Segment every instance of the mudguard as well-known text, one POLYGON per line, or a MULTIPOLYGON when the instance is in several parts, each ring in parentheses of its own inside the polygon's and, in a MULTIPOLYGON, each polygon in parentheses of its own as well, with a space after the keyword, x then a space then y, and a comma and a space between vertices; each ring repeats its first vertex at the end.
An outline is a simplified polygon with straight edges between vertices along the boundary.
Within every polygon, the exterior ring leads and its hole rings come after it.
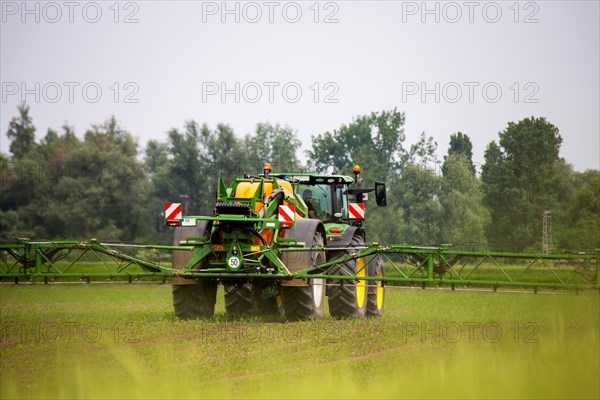
MULTIPOLYGON (((193 227, 179 227, 175 228, 173 243, 174 246, 178 246, 180 242, 191 237, 207 237, 210 232, 210 226, 209 221, 199 221, 197 226, 193 227)), ((172 269, 181 270, 192 258, 194 254, 190 251, 179 251, 175 250, 173 252, 172 269)), ((192 279, 187 279, 180 277, 173 278, 173 284, 196 284, 197 282, 192 279)))
MULTIPOLYGON (((308 247, 312 246, 315 232, 318 232, 323 238, 324 243, 326 237, 324 227, 321 221, 316 219, 297 219, 295 222, 295 229, 290 229, 285 231, 285 238, 291 238, 295 239, 299 242, 303 242, 308 247)), ((280 257, 290 272, 296 272, 311 266, 311 261, 313 258, 313 252, 303 251, 297 252, 288 252, 282 253, 280 257)))
POLYGON ((358 231, 358 227, 350 226, 340 235, 330 235, 327 239, 326 244, 327 242, 327 247, 338 247, 347 246, 351 244, 352 238, 356 235, 358 231))

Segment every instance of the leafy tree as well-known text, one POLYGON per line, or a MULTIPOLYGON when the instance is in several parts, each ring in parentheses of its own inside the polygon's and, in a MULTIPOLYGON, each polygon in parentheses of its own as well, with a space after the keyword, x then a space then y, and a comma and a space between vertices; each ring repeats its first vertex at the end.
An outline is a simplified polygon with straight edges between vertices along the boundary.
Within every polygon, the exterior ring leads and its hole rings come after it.
POLYGON ((351 174, 353 165, 359 164, 364 168, 366 181, 385 180, 398 175, 399 171, 408 163, 414 161, 417 157, 425 161, 432 159, 436 145, 433 140, 422 135, 419 141, 408 148, 404 146, 405 138, 404 130, 405 116, 395 109, 390 111, 373 112, 356 118, 348 125, 342 125, 339 129, 312 137, 312 149, 307 152, 309 167, 314 170, 324 171, 329 167, 334 166, 340 173, 351 174))
POLYGON ((366 220, 365 225, 367 234, 366 239, 368 243, 377 242, 384 244, 396 244, 411 241, 406 236, 406 232, 402 230, 404 229, 403 219, 403 213, 399 203, 399 199, 395 196, 388 195, 386 207, 376 207, 374 199, 367 201, 366 220))
POLYGON ((569 188, 560 192, 561 201, 556 211, 552 213, 553 238, 559 249, 564 249, 580 251, 595 251, 600 248, 600 170, 588 170, 581 173, 572 171, 572 166, 563 163, 562 169, 567 172, 562 173, 561 188, 569 188))
POLYGON ((156 142, 150 142, 146 150, 146 162, 152 173, 152 180, 156 201, 154 207, 161 210, 165 201, 184 202, 186 209, 183 213, 196 215, 210 213, 214 208, 217 180, 220 175, 227 180, 240 173, 240 167, 244 162, 245 158, 241 148, 240 142, 228 125, 221 124, 213 131, 205 124, 201 126, 194 121, 190 121, 185 124, 183 132, 173 127, 168 133, 169 140, 166 146, 156 142))
POLYGON ((443 210, 439 199, 441 187, 440 179, 433 170, 416 164, 411 163, 404 168, 399 185, 401 189, 397 191, 398 201, 402 211, 403 220, 402 233, 403 241, 415 244, 439 244, 441 239, 441 221, 443 210))
POLYGON ((32 150, 35 145, 35 133, 36 129, 29 114, 29 106, 23 103, 18 106, 19 116, 11 119, 8 130, 6 134, 8 138, 12 141, 9 149, 15 159, 21 159, 28 151, 32 150))
POLYGON ((446 175, 448 158, 454 155, 463 155, 465 160, 469 165, 472 174, 475 174, 475 167, 472 160, 473 153, 472 152, 473 147, 469 136, 460 132, 455 133, 457 134, 452 134, 450 137, 448 152, 447 156, 444 156, 444 163, 442 167, 443 174, 446 175))
MULTIPOLYGON (((133 240, 141 235, 147 227, 147 212, 146 201, 148 194, 147 183, 141 163, 137 159, 137 145, 131 135, 120 127, 114 117, 103 124, 95 126, 86 132, 84 141, 78 139, 70 127, 64 125, 62 135, 50 128, 40 144, 33 143, 27 151, 15 154, 11 163, 3 162, 7 171, 0 192, 0 214, 4 236, 76 238, 80 239, 94 237, 104 240, 133 240)), ((28 129, 32 133, 36 129, 31 125, 28 129)))
POLYGON ((490 218, 489 213, 483 204, 483 192, 481 183, 477 177, 473 174, 472 165, 466 155, 459 153, 447 155, 445 162, 445 171, 441 184, 441 192, 440 201, 442 208, 441 231, 441 240, 445 243, 450 243, 456 246, 468 247, 472 250, 476 245, 481 250, 485 249, 485 232, 490 218))
POLYGON ((301 164, 297 156, 297 151, 301 144, 292 128, 288 126, 274 125, 267 122, 257 124, 254 135, 246 135, 243 142, 243 150, 246 156, 246 172, 253 173, 261 171, 264 163, 269 162, 272 164, 274 169, 280 172, 288 172, 297 171, 301 168, 301 164))
POLYGON ((246 158, 246 154, 244 154, 241 141, 237 137, 231 127, 225 124, 219 124, 215 131, 210 131, 205 124, 202 128, 202 135, 203 173, 206 179, 206 188, 203 199, 203 209, 206 212, 212 212, 215 203, 218 179, 220 176, 228 184, 235 176, 239 176, 243 174, 242 167, 245 163, 246 158))
POLYGON ((149 140, 145 152, 146 156, 145 161, 147 170, 151 174, 155 174, 167 167, 169 161, 168 156, 168 146, 164 143, 154 140, 149 140))
POLYGON ((556 195, 550 182, 555 165, 559 160, 558 154, 562 139, 557 128, 542 118, 531 117, 516 123, 510 122, 505 130, 499 133, 499 145, 491 141, 485 153, 485 162, 481 176, 484 187, 484 204, 490 209, 491 221, 487 233, 488 240, 499 249, 520 251, 539 242, 541 238, 541 223, 543 211, 551 208, 556 200, 556 195))
POLYGON ((574 201, 571 203, 570 212, 572 221, 577 221, 574 228, 578 233, 577 235, 579 244, 578 248, 586 250, 596 250, 600 249, 600 171, 596 170, 588 170, 580 175, 581 183, 575 195, 574 201))
POLYGON ((11 193, 10 189, 14 186, 14 170, 9 163, 9 159, 3 154, 0 153, 0 240, 8 240, 10 233, 18 222, 18 216, 16 212, 7 205, 11 202, 11 193))
POLYGON ((27 237, 31 234, 20 230, 21 226, 21 209, 33 201, 36 195, 36 190, 40 174, 43 170, 43 166, 35 141, 35 133, 36 129, 29 114, 29 106, 23 103, 18 106, 19 116, 11 119, 6 135, 11 140, 10 151, 13 157, 7 158, 2 155, 2 173, 0 189, 0 201, 2 236, 7 238, 15 232, 23 232, 20 236, 27 237))
POLYGON ((443 174, 440 201, 443 211, 441 226, 441 237, 443 242, 472 249, 476 246, 482 251, 486 245, 485 232, 490 218, 489 213, 483 204, 483 192, 481 183, 475 174, 475 169, 472 159, 472 144, 468 135, 459 132, 451 135, 449 144, 448 153, 444 158, 442 169, 443 174))
POLYGON ((233 130, 229 125, 223 124, 219 124, 214 132, 210 132, 206 126, 203 127, 203 135, 206 139, 204 145, 205 163, 216 167, 214 172, 211 176, 216 180, 219 176, 223 176, 225 180, 231 179, 236 175, 240 175, 240 164, 244 164, 246 159, 241 141, 235 134, 233 130))
POLYGON ((81 166, 81 173, 74 176, 74 181, 65 180, 66 191, 64 195, 72 199, 79 206, 88 208, 85 214, 93 216, 92 222, 98 221, 98 225, 89 227, 87 234, 91 235, 95 233, 100 236, 123 240, 133 240, 148 227, 148 212, 146 200, 148 195, 148 187, 143 166, 137 159, 137 144, 132 135, 121 127, 113 116, 103 124, 94 126, 86 132, 81 148, 74 156, 77 167, 81 166), (91 198, 92 208, 89 208, 85 200, 83 204, 76 194, 82 190, 89 194, 84 197, 91 198))
MULTIPOLYGON (((201 151, 201 131, 197 123, 190 121, 185 124, 183 133, 175 127, 168 132, 168 164, 162 165, 159 160, 157 165, 152 165, 152 168, 156 168, 156 172, 153 176, 152 180, 155 198, 160 199, 156 207, 161 211, 165 201, 177 201, 182 200, 182 196, 190 196, 186 207, 193 213, 199 212, 201 207, 203 194, 207 188, 205 175, 203 169, 203 159, 201 151)), ((158 152, 158 160, 165 157, 158 152)), ((151 164, 157 159, 150 159, 151 164)), ((147 164, 149 155, 147 148, 147 164)), ((151 157, 157 155, 150 153, 151 157)))

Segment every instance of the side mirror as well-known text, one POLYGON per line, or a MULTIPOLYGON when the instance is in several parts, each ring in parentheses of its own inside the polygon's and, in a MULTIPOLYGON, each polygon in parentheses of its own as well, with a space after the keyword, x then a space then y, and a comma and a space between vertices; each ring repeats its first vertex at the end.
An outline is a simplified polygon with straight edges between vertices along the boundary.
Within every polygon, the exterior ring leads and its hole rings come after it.
POLYGON ((387 205, 386 194, 386 188, 385 183, 380 182, 376 182, 375 185, 375 192, 376 202, 378 206, 385 206, 387 205))

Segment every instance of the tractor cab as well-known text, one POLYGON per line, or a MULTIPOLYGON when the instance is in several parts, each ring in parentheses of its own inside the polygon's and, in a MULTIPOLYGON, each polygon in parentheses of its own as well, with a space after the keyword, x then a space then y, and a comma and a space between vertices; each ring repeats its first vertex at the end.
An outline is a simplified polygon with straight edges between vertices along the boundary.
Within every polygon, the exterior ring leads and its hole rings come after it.
POLYGON ((327 234, 327 243, 331 245, 349 241, 341 237, 350 237, 359 229, 364 237, 362 230, 362 221, 365 217, 365 208, 364 203, 368 198, 368 193, 375 191, 375 199, 378 206, 386 206, 386 195, 385 184, 377 182, 374 188, 368 189, 360 187, 358 176, 360 172, 360 166, 355 166, 354 171, 355 177, 340 175, 310 174, 288 174, 280 173, 270 175, 291 182, 294 186, 295 192, 304 202, 308 211, 307 217, 321 220, 324 224, 327 234))
POLYGON ((296 183, 296 192, 302 199, 306 205, 308 210, 307 218, 312 218, 319 219, 325 223, 346 220, 350 217, 348 209, 349 205, 348 194, 349 184, 353 183, 352 178, 344 176, 295 175, 283 177, 287 180, 296 183))

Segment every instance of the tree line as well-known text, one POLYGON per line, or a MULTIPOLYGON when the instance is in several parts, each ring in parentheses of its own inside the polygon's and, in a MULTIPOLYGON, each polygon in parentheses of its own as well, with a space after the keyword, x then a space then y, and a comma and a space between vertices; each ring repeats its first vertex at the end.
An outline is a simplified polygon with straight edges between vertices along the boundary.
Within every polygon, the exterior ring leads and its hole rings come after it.
POLYGON ((8 241, 23 237, 41 239, 97 239, 105 241, 169 242, 171 231, 164 226, 162 213, 165 200, 183 202, 187 215, 210 215, 213 209, 218 176, 230 181, 234 176, 261 171, 264 161, 272 162, 274 170, 284 172, 322 172, 334 168, 338 173, 351 175, 353 164, 360 164, 365 186, 371 187, 375 181, 386 181, 388 189, 388 207, 368 206, 366 223, 369 241, 430 245, 447 244, 471 250, 541 251, 544 214, 546 219, 549 245, 553 250, 592 250, 600 248, 600 170, 577 171, 558 154, 562 141, 558 128, 542 117, 533 117, 510 123, 486 148, 484 163, 478 172, 472 160, 472 142, 467 134, 456 132, 450 136, 447 154, 440 161, 435 158, 437 143, 423 133, 415 143, 406 143, 404 114, 394 109, 362 115, 334 130, 312 136, 305 165, 297 158, 301 143, 291 127, 278 124, 258 123, 251 134, 240 137, 225 123, 212 128, 192 120, 168 131, 165 141, 150 140, 142 151, 133 135, 122 127, 114 116, 101 124, 93 125, 80 137, 66 123, 59 130, 49 129, 43 139, 36 141, 36 129, 26 104, 21 104, 6 133, 10 143, 9 154, 0 154, 0 240, 8 241))

